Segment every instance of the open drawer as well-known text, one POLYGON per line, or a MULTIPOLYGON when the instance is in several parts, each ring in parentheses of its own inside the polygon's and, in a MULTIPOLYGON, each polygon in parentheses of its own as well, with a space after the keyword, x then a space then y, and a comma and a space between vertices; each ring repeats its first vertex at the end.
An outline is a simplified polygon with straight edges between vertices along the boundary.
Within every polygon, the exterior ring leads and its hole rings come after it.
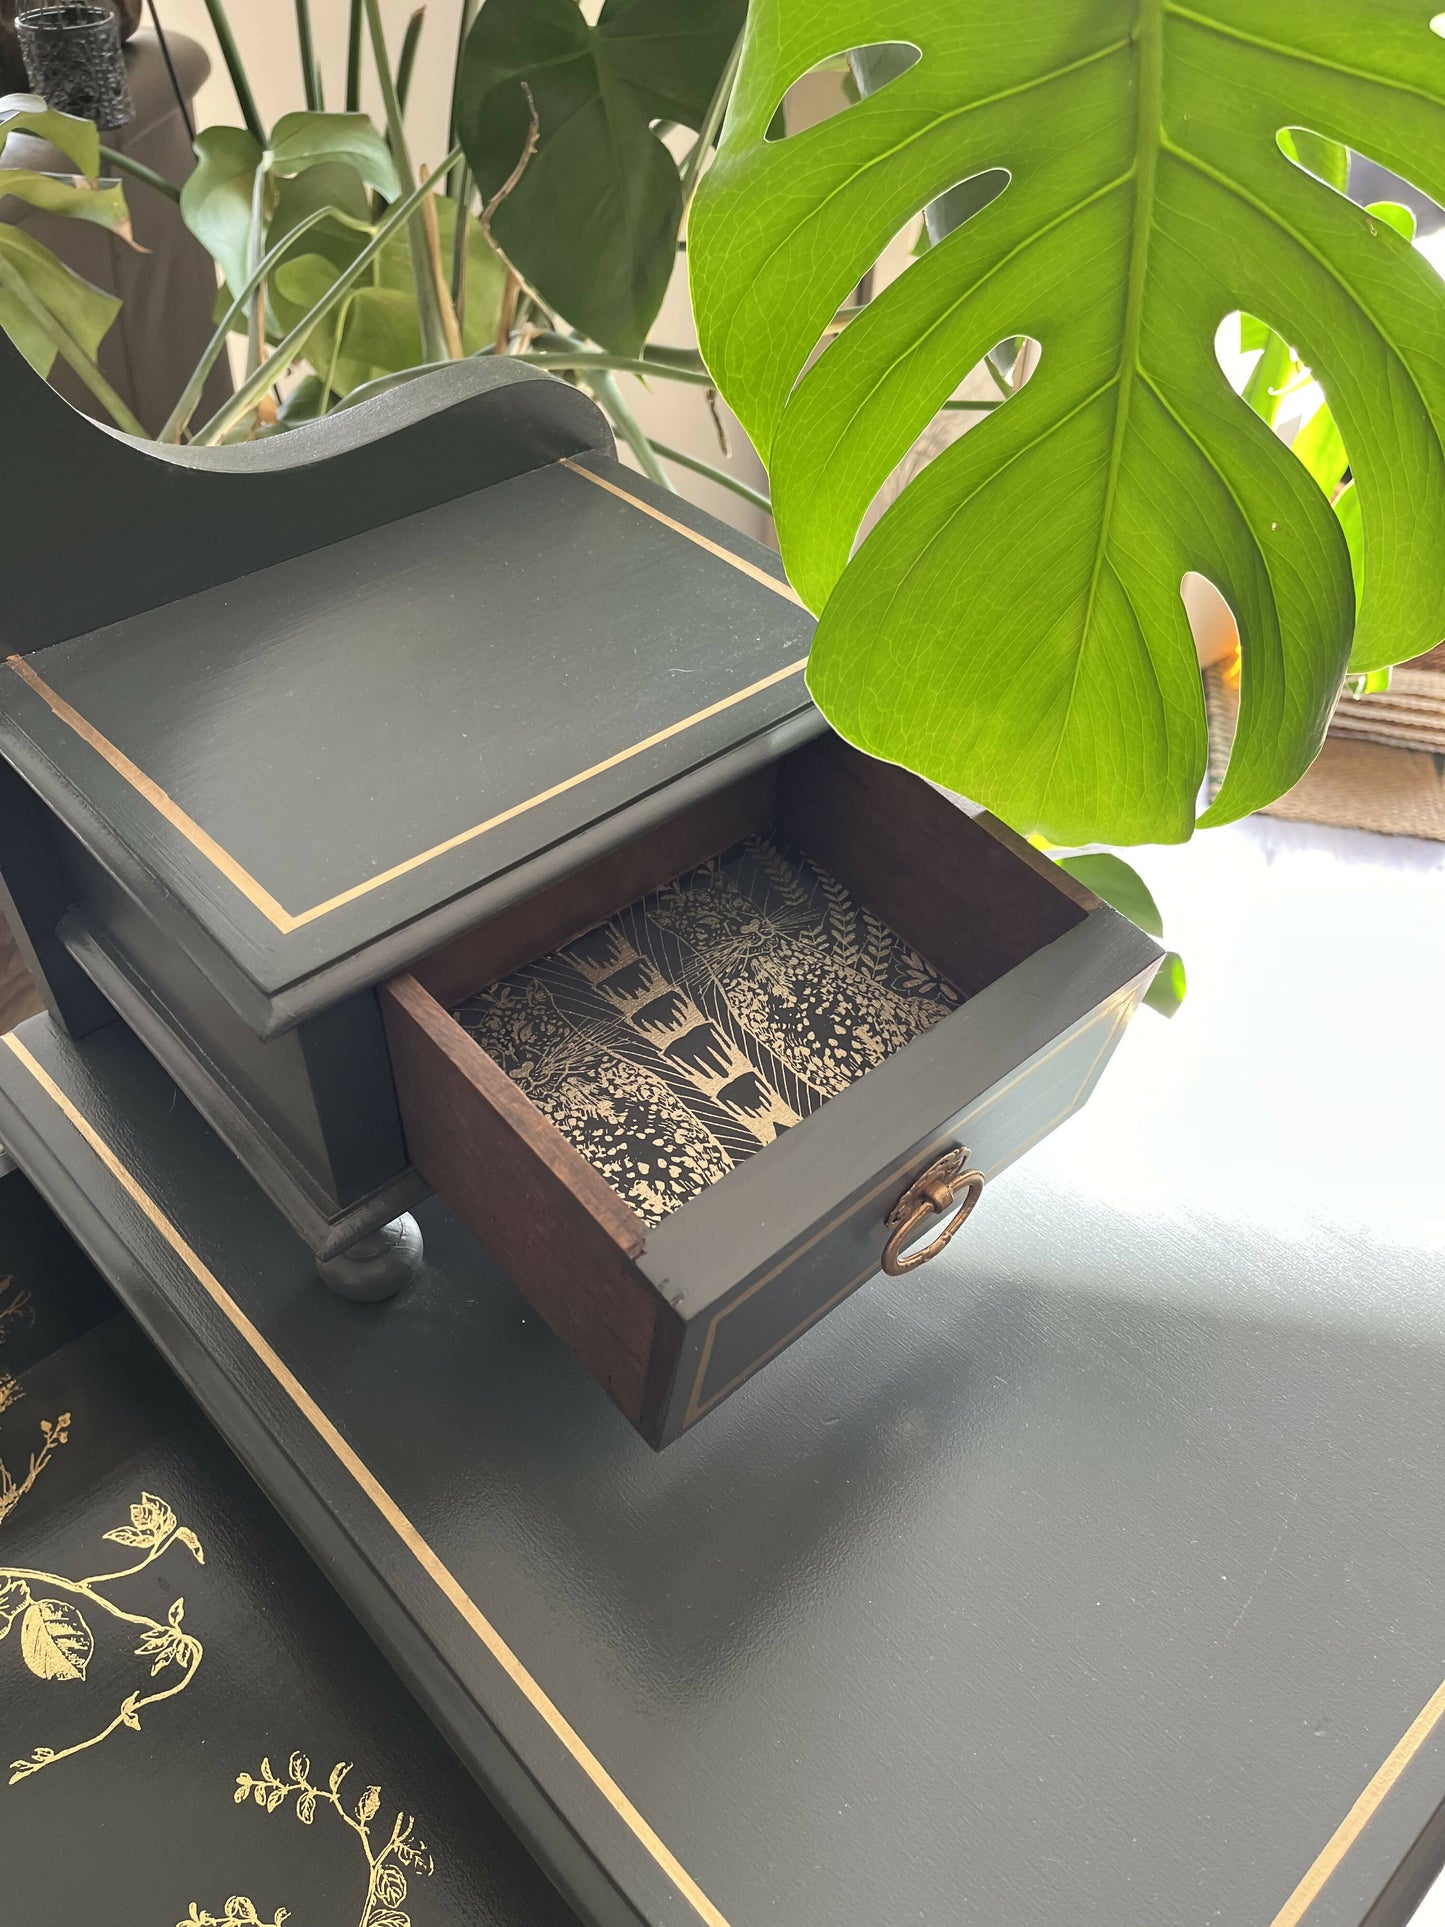
POLYGON ((383 987, 381 997, 409 1156, 654 1447, 671 1442, 882 1267, 903 1271, 943 1244, 988 1180, 1084 1101, 1160 958, 1151 941, 989 817, 973 818, 924 782, 825 736, 691 806, 450 943, 383 987))

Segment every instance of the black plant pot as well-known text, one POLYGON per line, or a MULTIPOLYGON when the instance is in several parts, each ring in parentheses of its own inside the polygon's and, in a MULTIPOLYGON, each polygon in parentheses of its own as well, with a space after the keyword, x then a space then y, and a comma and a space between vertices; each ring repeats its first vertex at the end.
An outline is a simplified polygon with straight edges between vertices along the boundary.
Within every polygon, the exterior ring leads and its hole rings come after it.
POLYGON ((55 109, 93 121, 99 128, 115 129, 132 120, 134 111, 126 73, 117 18, 112 6, 69 0, 62 4, 27 9, 17 15, 16 26, 30 86, 55 109))

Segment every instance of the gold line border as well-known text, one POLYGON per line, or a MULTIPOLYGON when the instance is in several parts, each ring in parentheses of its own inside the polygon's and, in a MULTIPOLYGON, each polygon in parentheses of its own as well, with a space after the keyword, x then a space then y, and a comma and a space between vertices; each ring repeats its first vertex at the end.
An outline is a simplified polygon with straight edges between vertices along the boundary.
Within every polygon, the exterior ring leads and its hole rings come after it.
POLYGON ((802 608, 806 608, 791 584, 739 556, 606 479, 587 469, 571 458, 560 457, 559 465, 627 503, 784 598, 802 608))
POLYGON ((1272 1922, 1270 1927, 1297 1927, 1395 1784, 1445 1715, 1445 1682, 1441 1683, 1374 1775, 1272 1922))
MULTIPOLYGON (((179 1257, 239 1335, 247 1343, 425 1571, 639 1841, 708 1927, 729 1927, 729 1923, 657 1835, 474 1602, 315 1401, 125 1166, 13 1032, 0 1037, 179 1257)), ((1297 1927, 1397 1782, 1445 1717, 1445 1683, 1441 1682, 1361 1793, 1269 1926, 1297 1927)))
MULTIPOLYGON (((1081 1091, 1137 1007, 1139 992, 1131 985, 1108 1001, 1031 1064, 1024 1066, 999 1088, 984 1096, 972 1110, 945 1129, 927 1146, 913 1153, 856 1202, 825 1224, 783 1260, 712 1315, 704 1340, 683 1423, 691 1426, 879 1270, 878 1260, 823 1304, 725 1386, 702 1400, 701 1393, 718 1328, 728 1316, 781 1274, 831 1232, 865 1210, 910 1168, 928 1159, 949 1139, 961 1136, 984 1113, 1024 1079, 1033 1076, 1058 1053, 1077 1043, 1111 1016, 1108 1032, 1078 1085, 1081 1091)), ((1072 1113, 1079 1103, 1077 1090, 1068 1104, 1021 1145, 997 1158, 984 1176, 987 1182, 1005 1165, 1014 1162, 1072 1113)))
POLYGON ((23 657, 11 654, 6 660, 9 667, 72 731, 84 741, 279 929, 290 930, 294 921, 284 907, 206 832, 182 807, 44 680, 23 657))
MULTIPOLYGON (((303 911, 291 913, 166 792, 44 680, 25 658, 13 653, 5 661, 17 676, 204 858, 280 933, 289 934, 550 801, 805 670, 808 658, 801 658, 558 783, 303 911)), ((801 608, 803 604, 791 586, 565 457, 558 464, 599 487, 801 608)))
POLYGON ((706 1927, 729 1927, 729 1923, 618 1785, 478 1606, 311 1395, 121 1160, 13 1032, 0 1038, 185 1265, 229 1324, 248 1346, 421 1567, 649 1855, 681 1893, 706 1927))

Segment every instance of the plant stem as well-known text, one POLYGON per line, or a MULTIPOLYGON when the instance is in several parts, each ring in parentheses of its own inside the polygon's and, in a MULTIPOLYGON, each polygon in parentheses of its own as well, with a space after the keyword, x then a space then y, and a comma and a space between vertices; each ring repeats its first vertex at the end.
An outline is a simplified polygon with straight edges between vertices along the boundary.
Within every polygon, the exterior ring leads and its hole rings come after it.
MULTIPOLYGON (((449 116, 449 140, 458 140, 456 121, 462 67, 466 44, 477 10, 478 0, 462 0, 459 15, 459 24, 449 116)), ((453 171, 448 184, 448 193, 462 208, 469 200, 469 185, 470 171, 464 161, 453 171)))
POLYGON ((222 353, 232 327, 245 310, 254 287, 268 276, 301 235, 328 217, 333 210, 325 207, 315 210, 292 228, 275 245, 258 265, 221 320, 158 437, 161 443, 178 444, 198 403, 207 378, 222 353))
POLYGON ((348 31, 345 105, 347 112, 354 113, 360 110, 362 30, 362 0, 351 0, 348 31))
MULTIPOLYGON (((464 352, 458 319, 452 306, 449 286, 443 265, 436 202, 437 196, 428 196, 420 206, 426 241, 428 263, 449 358, 460 359, 464 352)), ((424 164, 419 172, 423 181, 428 179, 428 170, 424 164)))
POLYGON ((694 193, 705 161, 713 146, 725 115, 735 82, 741 58, 745 28, 739 34, 725 64, 700 126, 696 142, 685 157, 680 170, 683 207, 687 208, 694 193))
POLYGON ((315 52, 309 0, 295 0, 299 53, 307 110, 314 112, 322 111, 324 105, 321 79, 315 52))
POLYGON ((412 13, 405 30, 396 72, 396 96, 403 117, 406 110, 418 47, 425 16, 425 6, 420 6, 412 13))
POLYGON ((622 395, 612 372, 594 368, 586 377, 597 398, 607 410, 648 476, 668 490, 676 492, 676 486, 661 466, 653 447, 622 395))
MULTIPOLYGON (((385 42, 379 0, 364 0, 372 50, 387 120, 387 136, 404 198, 409 200, 416 191, 416 180, 404 131, 402 107, 398 97, 385 42)), ((422 359, 431 361, 447 359, 447 345, 429 265, 425 230, 419 212, 407 230, 417 302, 422 359)), ((450 156, 442 172, 451 166, 450 156)))
POLYGON ((593 371, 629 373, 641 376, 658 376, 698 386, 711 386, 711 378, 705 370, 697 371, 650 359, 635 360, 588 350, 554 353, 525 351, 516 358, 540 367, 581 373, 590 380, 593 371))
POLYGON ((224 0, 204 0, 246 127, 263 148, 266 143, 266 136, 225 9, 224 0))
POLYGON ((456 209, 453 242, 450 289, 453 306, 459 325, 464 326, 465 312, 470 212, 473 184, 470 170, 464 160, 448 176, 448 190, 456 209))
POLYGON ((951 399, 943 402, 944 410, 991 411, 1004 405, 1004 400, 1012 397, 996 399, 971 400, 967 399, 951 399))
MULTIPOLYGON (((193 445, 213 445, 257 404, 277 376, 283 372, 313 329, 332 312, 371 264, 394 232, 418 212, 422 199, 440 183, 460 152, 455 147, 447 154, 436 176, 422 183, 390 208, 368 242, 312 309, 291 330, 262 365, 212 419, 192 438, 193 445)), ((445 361, 445 354, 433 358, 445 361)))
POLYGON ((254 372, 265 355, 265 292, 264 277, 258 275, 256 270, 265 253, 264 238, 264 218, 267 172, 267 164, 264 156, 253 174, 251 205, 251 221, 248 242, 248 284, 252 290, 248 316, 247 374, 254 372))
POLYGON ((99 151, 101 160, 120 174, 125 174, 149 186, 178 204, 180 197, 180 188, 157 172, 131 156, 101 144, 99 151))
POLYGON ((0 283, 28 312, 66 363, 126 433, 145 439, 146 429, 111 385, 82 345, 19 276, 0 265, 0 283))
POLYGON ((657 454, 665 459, 694 472, 728 489, 770 515, 772 507, 769 497, 726 471, 686 452, 671 447, 653 438, 652 445, 657 454))

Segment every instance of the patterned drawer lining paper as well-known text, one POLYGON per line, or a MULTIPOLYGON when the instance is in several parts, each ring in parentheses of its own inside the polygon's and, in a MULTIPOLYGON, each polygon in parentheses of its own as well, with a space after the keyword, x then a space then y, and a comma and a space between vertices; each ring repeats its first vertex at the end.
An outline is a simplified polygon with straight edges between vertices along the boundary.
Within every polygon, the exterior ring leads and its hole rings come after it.
POLYGON ((574 942, 472 996, 453 1015, 648 1224, 657 1222, 960 1005, 962 994, 827 873, 794 848, 754 836, 661 888, 574 942))

